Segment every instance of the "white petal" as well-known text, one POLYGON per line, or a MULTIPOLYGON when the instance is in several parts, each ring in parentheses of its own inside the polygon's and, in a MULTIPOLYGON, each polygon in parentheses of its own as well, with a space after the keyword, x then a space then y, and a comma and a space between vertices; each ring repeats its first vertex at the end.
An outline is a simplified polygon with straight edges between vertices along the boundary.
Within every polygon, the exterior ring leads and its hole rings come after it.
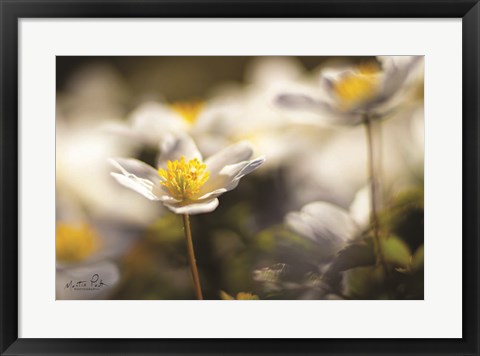
POLYGON ((163 201, 173 199, 169 197, 169 195, 158 182, 160 179, 156 170, 152 167, 145 163, 135 159, 115 158, 117 159, 109 159, 110 163, 115 167, 120 170, 121 174, 113 172, 111 174, 118 182, 126 187, 135 191, 150 200, 159 200, 163 201))
POLYGON ((335 100, 337 99, 334 93, 334 84, 344 76, 349 75, 355 72, 351 66, 342 66, 338 67, 335 67, 322 70, 320 77, 320 86, 326 94, 328 94, 331 99, 335 100))
POLYGON ((212 198, 217 197, 226 192, 227 192, 227 189, 223 188, 220 188, 208 193, 207 193, 203 195, 198 198, 200 200, 212 198))
POLYGON ((136 159, 130 158, 131 159, 121 158, 116 158, 112 159, 109 159, 109 161, 112 165, 118 169, 125 175, 135 175, 136 177, 148 180, 153 181, 159 180, 159 178, 157 170, 145 163, 136 159))
POLYGON ((207 170, 210 171, 210 176, 218 174, 224 166, 234 164, 243 161, 249 160, 253 154, 253 150, 250 144, 246 141, 242 141, 228 147, 213 155, 204 161, 207 166, 207 170))
POLYGON ((287 214, 286 223, 296 232, 317 242, 326 248, 335 251, 343 247, 346 242, 354 238, 359 231, 357 226, 347 211, 335 205, 325 202, 315 202, 307 205, 298 213, 293 213, 287 214))
POLYGON ((191 204, 183 205, 167 203, 164 204, 168 209, 177 214, 185 214, 192 215, 210 212, 214 210, 218 207, 219 203, 218 199, 215 198, 210 200, 198 201, 191 204))
POLYGON ((201 196, 206 196, 208 193, 225 189, 222 193, 233 189, 237 187, 241 178, 255 170, 265 162, 265 157, 262 156, 250 161, 245 161, 223 167, 218 174, 208 181, 206 183, 202 188, 200 192, 201 196))
POLYGON ((383 70, 388 72, 393 70, 397 70, 410 69, 418 63, 424 56, 377 56, 377 60, 381 63, 383 70))
MULTIPOLYGON (((248 161, 239 172, 236 176, 236 178, 241 178, 246 175, 252 172, 259 167, 265 162, 265 156, 261 156, 253 160, 248 161)), ((220 174, 222 174, 226 171, 226 167, 220 171, 220 174)))
POLYGON ((377 102, 382 102, 387 100, 399 90, 400 90, 408 77, 417 64, 422 60, 423 56, 386 56, 377 58, 382 64, 384 75, 379 98, 378 97, 377 102))
MULTIPOLYGON (((341 77, 350 76, 357 76, 358 74, 354 66, 347 66, 349 67, 344 67, 328 69, 323 71, 320 80, 321 87, 328 96, 330 100, 330 105, 326 108, 331 110, 333 114, 338 117, 333 121, 338 124, 357 125, 362 121, 362 116, 361 114, 371 106, 373 102, 377 103, 377 95, 374 99, 366 101, 361 101, 357 104, 350 107, 346 110, 342 106, 341 102, 335 92, 334 87, 335 83, 343 79, 341 77)), ((383 72, 379 76, 383 77, 383 72)))
POLYGON ((168 134, 163 137, 160 143, 160 155, 157 162, 157 167, 165 167, 169 159, 170 161, 179 160, 183 155, 187 161, 196 158, 202 161, 202 156, 194 142, 189 135, 178 135, 168 134))
POLYGON ((356 125, 361 122, 362 116, 355 112, 345 111, 340 111, 336 106, 334 102, 329 102, 315 99, 306 95, 284 94, 278 97, 276 101, 279 106, 289 109, 294 109, 305 110, 319 115, 319 120, 323 121, 324 123, 340 125, 356 125))
POLYGON ((370 195, 370 186, 368 185, 362 189, 357 192, 352 203, 349 208, 351 217, 355 220, 359 227, 364 228, 368 226, 370 219, 371 206, 370 195))
POLYGON ((142 195, 148 199, 154 201, 160 199, 152 192, 154 187, 155 186, 153 182, 143 179, 137 177, 133 175, 125 175, 117 173, 112 172, 111 175, 115 178, 117 182, 126 187, 142 195))
POLYGON ((280 94, 276 99, 276 103, 280 106, 289 109, 297 109, 318 112, 324 109, 324 103, 310 96, 302 94, 290 94, 284 93, 286 94, 280 94))
POLYGON ((316 242, 316 237, 312 228, 309 221, 306 220, 301 212, 291 212, 286 215, 285 219, 285 223, 294 231, 300 235, 308 238, 316 242))

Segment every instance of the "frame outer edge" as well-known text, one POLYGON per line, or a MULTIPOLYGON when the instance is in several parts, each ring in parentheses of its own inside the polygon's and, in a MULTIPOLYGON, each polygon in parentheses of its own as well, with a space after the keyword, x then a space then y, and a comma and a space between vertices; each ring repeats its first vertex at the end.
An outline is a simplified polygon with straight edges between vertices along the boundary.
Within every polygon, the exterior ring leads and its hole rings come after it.
POLYGON ((463 321, 462 319, 463 339, 466 344, 468 354, 478 355, 480 351, 479 342, 480 325, 479 308, 480 285, 478 279, 480 275, 479 260, 480 253, 479 234, 480 229, 479 208, 480 146, 480 108, 479 104, 480 92, 480 73, 479 69, 480 57, 480 4, 478 3, 463 17, 462 32, 462 69, 463 75, 462 79, 463 141, 463 175, 462 179, 463 189, 462 194, 463 198, 462 207, 463 212, 462 223, 462 252, 463 256, 462 275, 463 294, 462 299, 463 321))
MULTIPOLYGON (((0 355, 25 354, 44 354, 53 348, 24 348, 29 344, 28 339, 18 339, 18 272, 17 255, 18 217, 13 218, 7 211, 18 211, 18 126, 18 83, 16 79, 18 71, 18 29, 17 20, 25 13, 34 14, 35 10, 26 8, 27 4, 39 5, 43 1, 29 1, 16 4, 10 1, 0 0, 0 16, 2 23, 0 29, 1 47, 0 64, 2 78, 0 82, 0 133, 2 141, 0 147, 0 180, 1 184, 0 193, 1 214, 0 221, 1 236, 0 243, 0 291, 1 295, 0 306, 0 355), (17 48, 17 51, 8 51, 9 48, 17 48)), ((464 257, 463 268, 463 281, 464 289, 470 292, 463 295, 464 321, 464 344, 453 354, 479 355, 479 305, 480 285, 477 279, 480 273, 478 259, 480 255, 478 240, 480 228, 478 217, 479 198, 478 193, 478 179, 480 175, 479 154, 480 147, 478 143, 480 138, 479 123, 479 58, 479 29, 480 7, 477 2, 463 17, 463 115, 464 119, 463 164, 463 185, 471 190, 468 195, 472 200, 467 201, 467 194, 463 193, 463 214, 464 232, 463 253, 464 257), (464 309, 468 306, 475 309, 464 309)), ((48 15, 47 7, 32 17, 40 17, 48 15)), ((123 353, 131 354, 133 350, 127 347, 123 353)), ((84 5, 87 1, 75 1, 84 5)), ((423 9, 422 13, 429 12, 423 9)))
POLYGON ((0 6, 1 20, 1 73, 2 77, 0 91, 0 98, 1 118, 0 123, 1 149, 0 180, 1 184, 0 193, 1 215, 0 226, 1 230, 0 249, 1 253, 0 274, 1 278, 0 287, 1 294, 0 307, 1 316, 0 321, 0 352, 3 352, 18 339, 18 239, 18 129, 17 125, 18 111, 18 51, 9 49, 18 49, 18 28, 17 24, 18 14, 15 7, 10 3, 1 1, 0 6))

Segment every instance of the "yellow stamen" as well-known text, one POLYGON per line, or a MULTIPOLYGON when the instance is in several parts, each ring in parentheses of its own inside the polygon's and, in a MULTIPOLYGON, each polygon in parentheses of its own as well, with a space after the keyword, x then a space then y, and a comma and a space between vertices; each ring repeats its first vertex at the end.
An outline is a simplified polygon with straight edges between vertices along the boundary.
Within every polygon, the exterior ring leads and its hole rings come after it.
POLYGON ((336 82, 334 84, 333 90, 337 97, 340 99, 341 105, 344 109, 349 109, 360 103, 370 100, 378 94, 379 86, 379 76, 380 68, 376 63, 372 62, 358 65, 353 72, 345 75, 336 82))
POLYGON ((206 169, 206 165, 196 158, 186 161, 183 155, 180 160, 170 161, 167 162, 167 170, 159 168, 158 173, 162 180, 160 183, 167 188, 169 192, 175 199, 182 200, 187 200, 192 198, 199 193, 200 189, 208 179, 210 174, 206 169))
POLYGON ((176 112, 186 121, 190 124, 193 124, 197 119, 204 107, 204 102, 200 101, 194 101, 190 102, 181 102, 173 103, 169 106, 176 112))
POLYGON ((99 248, 99 240, 97 235, 93 229, 86 224, 74 225, 63 223, 57 223, 56 232, 56 256, 58 261, 73 262, 77 262, 82 261, 99 248))

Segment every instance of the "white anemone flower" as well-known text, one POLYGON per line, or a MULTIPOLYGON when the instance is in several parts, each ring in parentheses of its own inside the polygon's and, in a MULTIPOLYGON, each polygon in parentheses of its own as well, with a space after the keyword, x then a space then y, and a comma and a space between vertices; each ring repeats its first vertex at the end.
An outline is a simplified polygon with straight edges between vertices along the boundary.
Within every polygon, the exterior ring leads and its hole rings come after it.
POLYGON ((300 235, 310 239, 319 244, 327 255, 334 254, 347 245, 347 243, 354 240, 368 225, 370 212, 369 191, 369 186, 357 192, 355 199, 348 210, 334 204, 324 201, 318 201, 307 204, 299 212, 291 212, 286 215, 285 220, 286 224, 294 231, 300 235))
POLYGON ((137 142, 152 146, 157 145, 159 140, 165 133, 172 134, 180 134, 186 132, 190 132, 197 122, 206 112, 204 103, 200 101, 185 102, 169 104, 160 102, 149 101, 141 104, 131 113, 125 123, 112 122, 104 126, 105 130, 132 139, 137 142))
MULTIPOLYGON (((310 84, 304 69, 300 63, 288 57, 261 57, 253 60, 246 69, 245 83, 233 82, 222 83, 214 87, 206 101, 191 101, 167 103, 150 101, 141 104, 130 114, 125 122, 112 122, 104 128, 108 131, 126 138, 133 142, 155 148, 165 135, 176 135, 187 134, 194 139, 201 152, 208 156, 232 144, 245 140, 251 143, 255 153, 268 155, 268 160, 262 168, 263 173, 270 168, 284 164, 297 152, 301 151, 300 147, 304 141, 297 138, 305 135, 305 131, 310 132, 310 127, 303 131, 296 123, 306 116, 311 118, 310 123, 316 115, 311 113, 299 114, 280 109, 273 103, 276 97, 287 90, 314 93, 315 86, 310 84), (298 144, 293 147, 282 144, 283 142, 297 140, 298 144), (306 91, 305 86, 312 90, 306 91)), ((318 135, 314 138, 318 140, 318 135)))
POLYGON ((72 199, 84 206, 97 218, 114 219, 134 224, 147 224, 154 220, 160 213, 151 202, 146 201, 132 192, 123 189, 114 183, 109 175, 110 168, 106 161, 109 157, 129 155, 132 151, 130 144, 124 140, 104 133, 100 128, 103 123, 95 124, 87 121, 69 122, 58 120, 56 130, 56 186, 60 195, 73 195, 72 199), (108 195, 111 199, 104 199, 108 195))
POLYGON ((264 163, 265 157, 260 157, 250 161, 253 151, 248 142, 240 142, 228 147, 213 155, 204 161, 193 140, 188 135, 166 137, 160 144, 160 154, 156 169, 141 161, 134 159, 111 158, 111 162, 121 173, 110 173, 120 184, 135 191, 150 200, 161 202, 174 213, 191 215, 210 212, 216 209, 219 203, 218 196, 237 187, 241 178, 255 170, 264 163))
POLYGON ((132 245, 137 237, 137 230, 131 226, 119 225, 113 225, 108 221, 93 219, 85 214, 76 201, 57 194, 56 229, 56 299, 108 299, 121 279, 121 274, 116 262, 132 245))
POLYGON ((287 108, 302 109, 330 115, 336 123, 355 125, 364 122, 367 115, 369 120, 382 118, 400 102, 406 89, 407 80, 423 57, 420 56, 386 56, 377 58, 378 61, 371 61, 347 67, 323 70, 320 79, 320 88, 323 94, 321 99, 307 95, 285 94, 280 95, 277 100, 280 105, 287 108))

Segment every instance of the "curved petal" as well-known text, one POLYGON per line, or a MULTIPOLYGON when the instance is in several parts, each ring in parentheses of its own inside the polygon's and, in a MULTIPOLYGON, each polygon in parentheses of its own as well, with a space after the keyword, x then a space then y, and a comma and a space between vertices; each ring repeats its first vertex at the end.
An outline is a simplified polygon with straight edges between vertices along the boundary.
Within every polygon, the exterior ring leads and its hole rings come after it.
POLYGON ((285 217, 285 223, 294 231, 300 235, 308 238, 316 242, 316 236, 310 223, 306 220, 301 212, 289 212, 285 217))
POLYGON ((276 102, 278 105, 287 109, 294 109, 305 110, 317 114, 323 114, 321 118, 322 121, 329 124, 352 125, 356 125, 361 122, 362 118, 358 113, 349 111, 342 111, 335 107, 334 103, 318 100, 305 95, 287 94, 283 94, 277 97, 276 102))
POLYGON ((159 180, 156 170, 152 167, 142 162, 135 159, 128 159, 118 158, 116 159, 109 159, 110 163, 115 167, 120 170, 121 174, 113 172, 111 174, 116 180, 120 184, 142 195, 150 200, 161 200, 165 194, 161 194, 161 191, 155 182, 159 180))
POLYGON ((224 166, 233 164, 250 159, 253 154, 253 150, 250 144, 246 141, 242 141, 230 146, 229 146, 215 154, 206 159, 205 162, 206 165, 211 177, 219 173, 224 166))
POLYGON ((335 251, 343 247, 346 242, 354 238, 359 231, 356 224, 347 211, 335 205, 325 202, 315 202, 307 205, 299 212, 289 213, 286 217, 286 223, 297 233, 313 240, 322 245, 326 248, 335 251))
POLYGON ((117 173, 112 172, 111 174, 115 179, 118 183, 142 195, 148 199, 154 201, 159 200, 159 197, 153 194, 153 190, 154 184, 153 182, 136 177, 133 175, 125 175, 117 173))
POLYGON ((196 145, 190 136, 186 135, 177 135, 169 134, 165 135, 160 143, 160 154, 157 161, 157 167, 166 167, 167 161, 179 160, 183 155, 187 161, 188 160, 196 158, 202 161, 202 156, 198 149, 196 145))
POLYGON ((156 169, 149 165, 143 162, 136 159, 130 158, 113 158, 108 160, 114 167, 120 170, 122 174, 126 175, 130 175, 132 174, 139 178, 155 181, 159 179, 158 173, 156 169))
MULTIPOLYGON (((347 66, 349 67, 333 68, 323 70, 320 80, 320 86, 329 97, 331 101, 330 107, 339 118, 339 124, 357 124, 361 122, 362 118, 361 114, 371 106, 372 102, 376 102, 378 95, 376 95, 371 99, 365 101, 363 100, 356 104, 348 106, 348 109, 342 108, 341 101, 335 92, 335 83, 341 80, 343 77, 354 76, 360 75, 353 66, 347 66)), ((383 77, 383 72, 378 75, 383 77)), ((381 79, 378 80, 382 83, 381 79)))
POLYGON ((202 201, 196 201, 189 204, 184 205, 172 203, 164 203, 165 206, 175 214, 184 214, 193 215, 210 212, 214 210, 218 207, 219 203, 218 199, 214 198, 215 199, 209 199, 202 201))
POLYGON ((338 67, 331 68, 323 69, 320 76, 320 86, 323 90, 333 101, 337 101, 337 97, 334 94, 334 83, 341 79, 342 77, 347 75, 351 75, 354 71, 351 66, 342 66, 338 67))
POLYGON ((420 56, 384 56, 378 58, 382 65, 384 73, 383 84, 382 82, 380 95, 376 101, 378 103, 384 102, 398 92, 401 88, 416 65, 424 57, 420 56))
POLYGON ((276 99, 276 103, 280 106, 284 108, 291 109, 298 109, 312 111, 317 112, 325 108, 325 103, 314 98, 310 96, 302 94, 280 94, 276 99))
POLYGON ((198 199, 207 199, 217 197, 226 192, 227 192, 227 189, 223 188, 219 188, 211 192, 209 192, 199 197, 198 199))
POLYGON ((368 226, 370 218, 371 211, 370 190, 370 186, 367 186, 358 191, 355 196, 353 201, 350 206, 349 211, 350 209, 350 216, 354 219, 359 227, 364 228, 368 226))
POLYGON ((199 193, 202 198, 205 197, 217 196, 225 192, 236 188, 241 178, 255 170, 265 162, 265 157, 262 156, 250 161, 244 161, 234 164, 228 165, 222 168, 218 174, 212 177, 206 183, 202 188, 199 193))

